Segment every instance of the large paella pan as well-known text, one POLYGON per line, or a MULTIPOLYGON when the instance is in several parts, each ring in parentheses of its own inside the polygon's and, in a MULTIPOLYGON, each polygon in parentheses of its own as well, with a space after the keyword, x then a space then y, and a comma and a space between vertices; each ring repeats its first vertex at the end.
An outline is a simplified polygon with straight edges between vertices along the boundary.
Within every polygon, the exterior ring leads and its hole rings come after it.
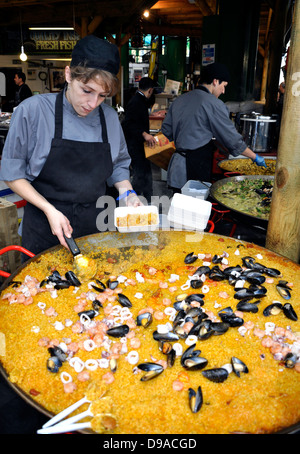
POLYGON ((210 189, 210 193, 211 197, 226 208, 231 210, 233 216, 238 220, 265 228, 267 227, 271 205, 274 178, 273 176, 253 175, 241 175, 222 179, 214 183, 210 189))
POLYGON ((69 252, 59 246, 31 259, 5 281, 1 289, 0 305, 1 333, 1 371, 13 388, 26 400, 49 417, 85 397, 89 399, 75 414, 90 407, 93 413, 84 420, 89 427, 84 432, 115 434, 129 434, 261 433, 291 431, 300 421, 299 339, 300 325, 298 318, 300 307, 299 265, 258 246, 213 234, 175 231, 122 234, 114 232, 89 236, 78 240, 81 251, 99 262, 98 272, 93 281, 78 282, 70 272, 73 260, 69 252))
POLYGON ((218 167, 222 169, 225 172, 234 173, 238 173, 242 175, 270 175, 274 176, 275 172, 276 165, 277 159, 276 157, 266 157, 265 160, 267 167, 259 166, 254 163, 250 158, 237 158, 225 159, 218 162, 218 167))

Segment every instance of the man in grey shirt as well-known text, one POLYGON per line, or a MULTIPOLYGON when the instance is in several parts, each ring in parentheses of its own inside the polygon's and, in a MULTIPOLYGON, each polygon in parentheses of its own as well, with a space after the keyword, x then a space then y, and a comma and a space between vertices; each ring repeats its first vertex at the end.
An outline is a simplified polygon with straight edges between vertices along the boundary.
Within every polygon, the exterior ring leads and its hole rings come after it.
POLYGON ((218 97, 224 93, 229 80, 229 74, 227 69, 223 64, 214 63, 203 68, 201 76, 201 84, 195 89, 180 96, 171 104, 162 126, 162 132, 169 140, 175 142, 176 152, 172 157, 168 167, 167 184, 176 191, 180 190, 188 180, 195 180, 210 181, 214 147, 213 138, 219 142, 234 156, 242 155, 250 158, 258 165, 266 166, 264 158, 256 154, 248 147, 230 119, 226 105, 218 97))

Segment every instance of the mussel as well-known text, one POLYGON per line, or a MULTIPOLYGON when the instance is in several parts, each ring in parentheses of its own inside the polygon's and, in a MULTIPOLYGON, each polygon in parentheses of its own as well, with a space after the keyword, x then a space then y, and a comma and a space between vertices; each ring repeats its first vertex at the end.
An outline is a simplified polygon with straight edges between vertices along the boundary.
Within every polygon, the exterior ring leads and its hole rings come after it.
POLYGON ((228 377, 228 371, 224 368, 212 368, 214 369, 209 369, 202 371, 202 375, 211 381, 218 383, 224 382, 228 377))
POLYGON ((208 362, 209 361, 205 358, 197 356, 193 356, 191 357, 190 357, 185 360, 183 365, 184 367, 185 368, 189 370, 200 370, 207 366, 208 362))
POLYGON ((75 274, 71 269, 69 272, 68 270, 65 274, 66 279, 73 285, 76 287, 82 286, 81 285, 81 283, 75 274))
POLYGON ((129 331, 129 326, 125 324, 126 325, 122 325, 116 326, 107 330, 106 333, 107 335, 118 338, 126 336, 126 335, 129 331))
POLYGON ((224 334, 228 330, 230 326, 228 323, 222 322, 212 322, 211 325, 211 329, 213 330, 213 334, 216 335, 220 335, 224 334))
POLYGON ((54 347, 49 347, 48 350, 51 356, 51 357, 56 356, 62 362, 66 361, 67 359, 67 354, 58 346, 52 346, 54 347))
POLYGON ((204 301, 203 299, 204 295, 200 293, 189 294, 185 299, 185 301, 188 305, 189 304, 193 302, 196 302, 200 304, 200 306, 202 306, 204 305, 204 301))
POLYGON ((248 373, 249 371, 245 363, 236 357, 232 357, 231 360, 232 367, 235 374, 236 374, 239 378, 241 373, 248 373))
POLYGON ((121 293, 119 293, 118 296, 118 300, 123 307, 132 307, 132 303, 131 302, 127 296, 121 293))
POLYGON ((200 288, 203 286, 203 281, 200 279, 192 279, 190 282, 191 287, 195 289, 200 288))
POLYGON ((181 365, 184 366, 185 361, 190 358, 195 357, 199 355, 200 355, 201 351, 199 350, 195 350, 196 343, 194 343, 186 349, 183 353, 181 357, 181 365))
POLYGON ((243 326, 244 321, 242 318, 235 315, 231 307, 227 307, 218 312, 218 314, 223 322, 227 323, 231 327, 243 326))
POLYGON ((190 408, 193 413, 197 413, 201 408, 203 403, 203 396, 201 387, 199 386, 196 393, 193 388, 189 388, 188 393, 189 402, 190 408))
POLYGON ((205 265, 201 265, 203 266, 198 267, 194 273, 195 275, 199 275, 200 276, 204 274, 205 275, 209 273, 210 271, 210 267, 205 265))
POLYGON ((242 300, 246 298, 252 299, 254 296, 254 295, 253 291, 248 288, 241 288, 235 292, 234 297, 235 299, 242 300))
POLYGON ((226 276, 222 270, 216 265, 211 270, 208 275, 210 279, 214 280, 215 281, 221 281, 226 279, 226 276))
POLYGON ((153 319, 152 314, 149 312, 144 312, 146 313, 139 314, 136 319, 136 323, 138 326, 142 326, 145 328, 147 328, 152 323, 153 319))
POLYGON ((284 361, 285 367, 289 368, 293 368, 295 365, 297 361, 297 355, 291 352, 290 352, 285 356, 284 361))
POLYGON ((282 304, 278 302, 276 302, 267 306, 263 311, 263 315, 265 316, 278 315, 281 311, 283 308, 282 304))
POLYGON ((161 373, 163 372, 164 368, 160 364, 148 362, 146 363, 142 363, 137 366, 140 370, 142 370, 146 372, 141 379, 141 381, 147 381, 156 377, 161 373))
POLYGON ((293 307, 290 303, 285 303, 283 306, 283 311, 286 317, 294 321, 297 321, 298 319, 298 317, 293 307))
POLYGON ((158 331, 154 331, 153 334, 153 336, 154 340, 161 341, 165 341, 170 342, 174 341, 179 340, 179 336, 171 331, 169 331, 166 333, 159 333, 158 331))
POLYGON ((184 260, 184 263, 187 264, 191 264, 195 262, 197 260, 198 256, 193 254, 195 253, 194 252, 190 252, 192 253, 187 254, 184 260))
POLYGON ((55 373, 57 373, 62 365, 62 363, 60 359, 56 356, 55 355, 48 358, 47 363, 47 368, 50 372, 55 373))
POLYGON ((247 301, 242 300, 237 304, 236 309, 242 312, 246 312, 257 313, 258 311, 258 307, 256 303, 251 303, 247 301))
POLYGON ((265 281, 266 279, 264 275, 259 272, 255 271, 250 271, 246 276, 246 280, 252 284, 257 285, 263 284, 265 281))
POLYGON ((276 286, 276 288, 281 297, 287 300, 289 300, 291 297, 290 289, 287 285, 283 285, 285 284, 279 282, 276 286))
POLYGON ((176 357, 176 351, 172 348, 170 352, 167 355, 167 364, 170 368, 171 367, 174 365, 176 357))
POLYGON ((212 321, 209 319, 205 319, 207 320, 202 321, 199 326, 198 337, 199 340, 205 340, 209 338, 210 336, 214 334, 214 331, 212 327, 212 321))
POLYGON ((66 289, 70 287, 71 285, 71 283, 69 281, 65 280, 60 280, 62 281, 57 281, 54 286, 54 288, 58 290, 61 289, 66 289))
POLYGON ((118 280, 113 280, 113 281, 109 279, 106 283, 107 288, 112 289, 110 290, 114 290, 119 284, 118 280))
POLYGON ((82 315, 86 316, 90 319, 92 319, 99 314, 98 313, 96 310, 90 309, 91 310, 82 311, 78 313, 79 318, 82 315))

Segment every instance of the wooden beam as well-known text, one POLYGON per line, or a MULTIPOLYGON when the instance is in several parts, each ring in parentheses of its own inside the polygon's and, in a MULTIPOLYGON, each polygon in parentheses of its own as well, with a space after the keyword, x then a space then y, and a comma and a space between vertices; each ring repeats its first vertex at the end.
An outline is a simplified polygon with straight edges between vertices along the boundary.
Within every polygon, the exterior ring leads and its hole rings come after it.
POLYGON ((286 82, 286 87, 277 157, 277 161, 272 198, 271 211, 269 219, 266 241, 266 247, 298 263, 300 262, 300 152, 300 137, 299 133, 300 127, 300 77, 299 73, 300 63, 300 1, 296 0, 295 5, 288 64, 286 82))

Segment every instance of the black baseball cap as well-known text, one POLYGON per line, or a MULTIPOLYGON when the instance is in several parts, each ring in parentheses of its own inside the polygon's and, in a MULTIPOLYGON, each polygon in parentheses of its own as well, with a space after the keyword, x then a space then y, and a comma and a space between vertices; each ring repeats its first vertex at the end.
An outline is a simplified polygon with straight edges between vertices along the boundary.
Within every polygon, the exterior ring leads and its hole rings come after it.
POLYGON ((119 50, 118 50, 117 46, 105 40, 99 38, 93 35, 88 35, 77 42, 73 50, 70 66, 75 66, 84 65, 89 68, 101 69, 109 72, 117 76, 119 70, 120 62, 119 50))
POLYGON ((230 78, 230 74, 228 69, 224 64, 220 63, 214 63, 204 66, 201 72, 201 80, 205 83, 210 83, 215 79, 222 81, 229 82, 230 78))

